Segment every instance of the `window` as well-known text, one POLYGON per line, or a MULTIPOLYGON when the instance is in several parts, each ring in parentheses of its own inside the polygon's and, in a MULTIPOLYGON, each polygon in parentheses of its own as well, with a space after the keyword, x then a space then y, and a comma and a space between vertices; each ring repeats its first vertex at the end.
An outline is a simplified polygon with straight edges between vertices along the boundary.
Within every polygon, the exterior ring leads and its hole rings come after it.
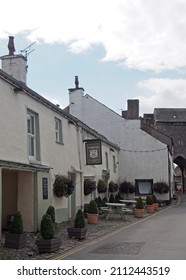
POLYGON ((114 154, 113 157, 113 172, 116 173, 116 160, 114 154))
POLYGON ((62 143, 63 142, 62 139, 62 123, 60 119, 56 118, 55 119, 55 132, 56 142, 58 143, 62 143))
POLYGON ((40 160, 39 145, 39 130, 38 115, 28 110, 27 113, 27 127, 28 145, 28 151, 29 159, 32 160, 40 160))
POLYGON ((109 165, 108 158, 108 154, 109 153, 105 152, 105 157, 106 169, 109 170, 109 165))
POLYGON ((134 180, 136 181, 137 193, 137 194, 141 195, 145 195, 152 194, 152 188, 153 180, 134 180))

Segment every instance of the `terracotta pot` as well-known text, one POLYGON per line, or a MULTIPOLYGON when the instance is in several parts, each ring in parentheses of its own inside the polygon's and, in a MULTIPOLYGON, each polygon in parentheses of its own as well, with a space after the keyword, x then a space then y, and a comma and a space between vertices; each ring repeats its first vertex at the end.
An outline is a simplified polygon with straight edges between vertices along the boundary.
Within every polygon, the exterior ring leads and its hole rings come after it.
POLYGON ((27 234, 25 233, 20 234, 10 233, 6 233, 5 236, 5 247, 13 248, 16 249, 20 249, 26 247, 27 239, 27 234))
POLYGON ((154 203, 154 211, 158 211, 158 203, 154 203))
POLYGON ((135 217, 139 218, 143 218, 144 214, 144 209, 142 209, 134 208, 134 213, 135 217))
POLYGON ((97 224, 98 220, 98 218, 99 214, 95 214, 87 213, 87 220, 89 224, 97 224))
POLYGON ((146 205, 147 213, 154 213, 154 204, 150 205, 146 205))

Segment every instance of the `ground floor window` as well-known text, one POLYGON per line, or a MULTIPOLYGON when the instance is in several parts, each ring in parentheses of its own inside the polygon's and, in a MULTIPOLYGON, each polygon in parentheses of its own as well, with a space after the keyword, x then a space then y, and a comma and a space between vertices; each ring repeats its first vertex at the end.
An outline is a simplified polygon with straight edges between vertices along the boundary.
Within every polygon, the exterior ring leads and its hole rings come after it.
POLYGON ((135 180, 136 188, 136 190, 137 194, 141 195, 145 195, 152 194, 152 190, 153 180, 139 179, 140 180, 135 180))

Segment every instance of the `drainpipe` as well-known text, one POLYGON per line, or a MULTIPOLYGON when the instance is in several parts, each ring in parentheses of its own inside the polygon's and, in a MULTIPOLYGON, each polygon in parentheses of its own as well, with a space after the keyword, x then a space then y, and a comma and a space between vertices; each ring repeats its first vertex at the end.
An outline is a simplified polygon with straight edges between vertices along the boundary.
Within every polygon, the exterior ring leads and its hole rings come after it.
POLYGON ((169 202, 171 199, 172 186, 171 183, 171 170, 170 166, 169 153, 169 147, 167 147, 168 162, 168 177, 170 189, 169 192, 169 202))
POLYGON ((0 168, 0 241, 2 237, 2 168, 0 168))
POLYGON ((82 165, 81 150, 81 143, 80 139, 81 139, 80 131, 80 127, 78 126, 76 126, 77 134, 77 142, 78 152, 79 166, 80 178, 81 194, 81 209, 83 209, 84 203, 84 199, 83 184, 83 176, 82 165))

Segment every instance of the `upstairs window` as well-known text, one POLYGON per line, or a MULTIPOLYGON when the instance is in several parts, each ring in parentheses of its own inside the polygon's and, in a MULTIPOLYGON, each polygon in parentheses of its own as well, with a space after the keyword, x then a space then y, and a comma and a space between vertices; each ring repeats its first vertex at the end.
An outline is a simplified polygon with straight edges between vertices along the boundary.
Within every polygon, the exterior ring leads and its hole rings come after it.
POLYGON ((55 119, 55 138, 57 143, 61 143, 61 144, 63 143, 62 134, 62 123, 60 119, 56 118, 55 119))
POLYGON ((106 170, 109 170, 109 163, 108 158, 108 154, 109 153, 105 152, 105 160, 106 166, 106 170))
POLYGON ((113 156, 113 172, 116 173, 116 159, 114 155, 113 156))
POLYGON ((40 160, 39 145, 39 129, 38 114, 36 114, 28 110, 27 113, 27 127, 28 145, 28 155, 30 160, 40 160))

